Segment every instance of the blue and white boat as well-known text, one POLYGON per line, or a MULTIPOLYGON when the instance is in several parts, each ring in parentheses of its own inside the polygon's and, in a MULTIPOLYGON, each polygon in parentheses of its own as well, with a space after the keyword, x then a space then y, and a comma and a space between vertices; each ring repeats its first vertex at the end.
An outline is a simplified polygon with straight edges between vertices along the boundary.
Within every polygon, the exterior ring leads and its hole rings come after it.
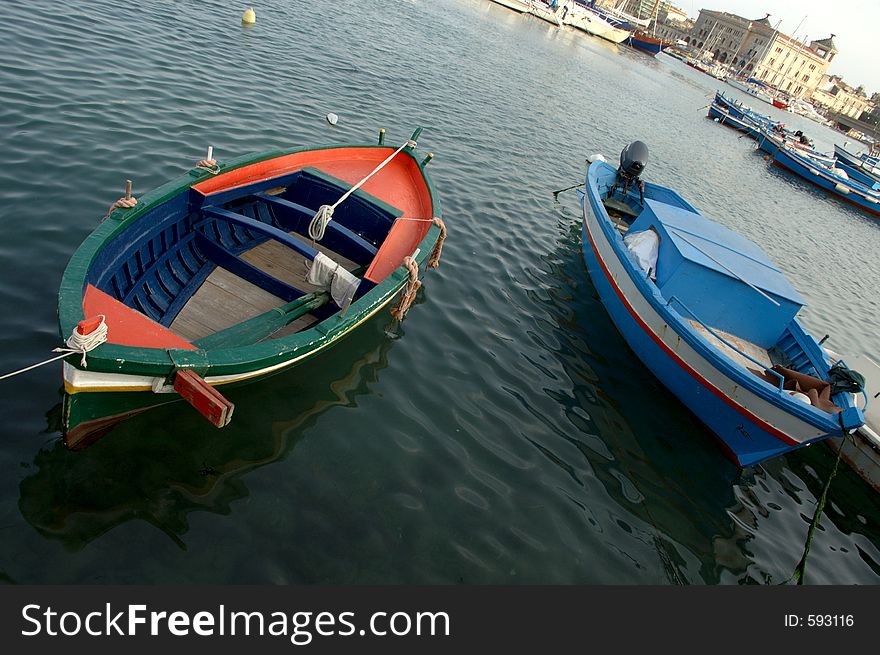
POLYGON ((820 152, 811 147, 809 143, 803 143, 800 139, 800 134, 792 132, 784 128, 780 130, 763 124, 759 129, 758 148, 770 155, 774 155, 783 146, 787 147, 803 157, 808 158, 820 167, 831 168, 835 163, 835 158, 831 155, 820 152))
POLYGON ((874 174, 862 167, 855 167, 850 165, 839 159, 836 159, 834 165, 837 168, 845 172, 849 178, 875 190, 880 190, 880 175, 874 174))
POLYGON ((864 416, 850 392, 833 391, 829 383, 830 358, 795 317, 805 301, 756 244, 708 219, 673 190, 638 179, 647 160, 647 147, 638 140, 623 150, 619 169, 597 157, 590 164, 581 198, 583 209, 583 253, 591 278, 614 324, 643 363, 717 436, 725 453, 739 466, 748 466, 821 440, 850 433, 863 424, 864 416))
POLYGON ((875 174, 880 174, 880 157, 870 155, 866 153, 862 153, 856 154, 849 151, 843 146, 835 144, 834 149, 836 158, 841 161, 855 167, 859 167, 864 168, 875 174))
POLYGON ((874 157, 865 153, 855 154, 848 151, 842 146, 835 144, 834 149, 834 153, 837 164, 840 168, 846 171, 849 176, 867 186, 875 189, 880 188, 880 158, 874 157))
POLYGON ((708 117, 724 125, 731 127, 736 130, 744 132, 751 137, 757 139, 760 137, 760 125, 740 112, 734 112, 722 105, 713 102, 709 105, 708 112, 708 117))
POLYGON ((849 178, 847 174, 838 168, 834 168, 799 152, 787 145, 782 145, 773 153, 774 163, 788 170, 814 185, 876 216, 880 216, 880 192, 857 181, 849 178))

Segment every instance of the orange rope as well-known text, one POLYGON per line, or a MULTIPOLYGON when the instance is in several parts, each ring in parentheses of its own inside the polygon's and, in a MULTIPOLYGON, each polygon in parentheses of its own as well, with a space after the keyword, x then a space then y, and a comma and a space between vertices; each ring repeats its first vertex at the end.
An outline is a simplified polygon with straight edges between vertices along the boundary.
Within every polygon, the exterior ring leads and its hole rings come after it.
POLYGON ((427 264, 428 267, 434 269, 438 268, 440 260, 443 244, 447 235, 447 230, 443 221, 438 217, 433 217, 433 224, 438 226, 440 228, 441 232, 435 245, 430 258, 427 264))
POLYGON ((409 272, 409 279, 397 304, 391 311, 391 316, 401 322, 404 318, 415 299, 417 293, 422 284, 418 278, 418 264, 414 258, 407 256, 404 260, 404 264, 409 272))

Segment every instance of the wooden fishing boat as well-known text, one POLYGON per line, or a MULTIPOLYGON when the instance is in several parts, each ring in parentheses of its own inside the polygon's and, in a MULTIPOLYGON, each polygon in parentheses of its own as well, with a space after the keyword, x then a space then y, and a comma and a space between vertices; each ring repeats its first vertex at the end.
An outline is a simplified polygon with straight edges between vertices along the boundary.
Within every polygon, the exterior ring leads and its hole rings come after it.
POLYGON ((783 146, 793 150, 799 154, 810 159, 820 166, 829 167, 836 163, 833 156, 816 150, 807 143, 801 142, 799 136, 786 129, 779 130, 767 125, 762 125, 759 130, 758 143, 758 148, 772 156, 783 146))
POLYGON ((850 179, 838 169, 832 168, 830 164, 818 161, 812 157, 806 155, 787 145, 782 145, 773 153, 774 163, 788 170, 814 185, 874 215, 880 215, 880 192, 856 181, 850 179))
POLYGON ((377 145, 345 145, 260 152, 217 165, 211 161, 142 196, 132 208, 115 208, 74 253, 65 271, 59 293, 59 327, 72 349, 83 351, 64 358, 64 438, 69 447, 84 446, 122 418, 183 397, 220 428, 231 420, 232 406, 216 388, 256 380, 313 357, 348 334, 395 299, 402 290, 409 301, 418 287, 419 265, 435 265, 444 233, 438 201, 425 170, 432 153, 419 162, 414 153, 420 128, 398 149, 384 145, 384 129, 377 145), (81 341, 103 331, 106 340, 85 347, 81 341))
POLYGON ((873 187, 876 183, 880 182, 880 158, 864 153, 856 154, 849 151, 843 146, 836 144, 834 146, 834 156, 837 161, 848 174, 869 187, 873 187))
POLYGON ((643 363, 717 436, 725 453, 739 466, 748 466, 812 443, 851 432, 863 424, 864 418, 851 393, 831 391, 828 361, 817 341, 805 331, 796 316, 805 301, 756 244, 708 219, 673 190, 639 179, 647 160, 647 147, 636 141, 621 152, 620 167, 616 168, 596 157, 589 167, 583 195, 583 252, 589 274, 614 324, 643 363))
POLYGON ((721 124, 745 133, 753 138, 757 138, 760 134, 760 125, 740 112, 738 116, 724 107, 713 102, 709 107, 707 116, 715 120, 721 124))

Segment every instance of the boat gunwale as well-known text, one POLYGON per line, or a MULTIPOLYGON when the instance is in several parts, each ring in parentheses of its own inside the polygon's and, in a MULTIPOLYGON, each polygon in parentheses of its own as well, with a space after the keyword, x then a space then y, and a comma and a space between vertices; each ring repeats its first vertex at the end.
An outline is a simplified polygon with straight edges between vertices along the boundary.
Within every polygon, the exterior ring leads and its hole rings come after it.
MULTIPOLYGON (((153 376, 164 376, 179 366, 170 353, 187 353, 198 360, 198 367, 209 369, 212 376, 234 374, 281 363, 295 355, 297 360, 310 353, 321 349, 342 336, 368 317, 402 288, 410 274, 402 263, 380 283, 351 304, 344 317, 337 312, 303 331, 261 343, 211 350, 179 351, 175 349, 149 348, 106 343, 88 353, 88 371, 153 376)), ((143 194, 134 208, 116 210, 88 235, 73 253, 64 271, 58 294, 58 315, 60 335, 68 335, 84 317, 82 302, 87 276, 96 257, 111 241, 135 223, 149 211, 190 190, 193 186, 217 176, 195 168, 143 194)), ((395 149, 383 144, 330 144, 324 145, 267 150, 236 157, 220 166, 220 175, 246 166, 302 152, 337 149, 395 149)), ((430 196, 433 217, 442 216, 438 195, 424 165, 415 156, 409 147, 400 152, 413 160, 430 196)), ((432 223, 418 245, 417 263, 421 266, 429 255, 429 247, 439 238, 440 228, 432 223)), ((82 368, 78 353, 67 357, 65 361, 75 368, 82 368)))
MULTIPOLYGON (((607 241, 635 287, 661 319, 701 357, 728 379, 760 398, 815 428, 831 434, 841 435, 842 431, 837 415, 833 415, 789 397, 774 386, 748 371, 714 346, 691 325, 684 316, 673 310, 655 285, 647 282, 647 273, 639 269, 626 248, 621 234, 615 227, 601 201, 594 169, 605 167, 614 170, 609 164, 597 161, 591 164, 587 173, 586 197, 601 229, 603 238, 607 241)), ((802 445, 827 438, 822 436, 800 442, 768 423, 759 415, 722 391, 696 371, 687 371, 700 377, 703 384, 708 384, 739 412, 763 423, 786 438, 776 437, 792 445, 802 445)), ((692 207, 697 214, 702 215, 674 190, 647 182, 647 185, 666 190, 683 202, 685 207, 692 207)), ((796 316, 793 320, 807 337, 813 338, 801 325, 796 316)), ((665 343, 663 339, 651 330, 653 336, 665 343)), ((683 361, 691 366, 683 356, 676 355, 683 361)), ((647 325, 644 318, 637 315, 639 320, 647 325)), ((586 214, 584 220, 586 228, 586 214)))

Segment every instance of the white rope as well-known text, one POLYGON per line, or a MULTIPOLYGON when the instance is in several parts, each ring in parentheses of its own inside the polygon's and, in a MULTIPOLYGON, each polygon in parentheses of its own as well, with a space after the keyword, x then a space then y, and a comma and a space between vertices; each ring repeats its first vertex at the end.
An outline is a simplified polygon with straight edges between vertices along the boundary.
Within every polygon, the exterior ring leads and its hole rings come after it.
POLYGON ((403 144, 375 168, 365 177, 346 192, 332 205, 323 205, 318 209, 309 225, 308 231, 310 238, 314 241, 319 241, 323 238, 326 227, 332 218, 335 208, 343 202, 385 166, 398 154, 406 147, 416 148, 417 142, 411 139, 403 144))
POLYGON ((75 327, 70 337, 65 341, 67 348, 59 347, 52 350, 63 354, 58 356, 0 376, 0 381, 29 371, 39 367, 62 359, 73 353, 82 353, 81 365, 87 369, 86 353, 96 348, 107 340, 108 327, 104 318, 101 314, 101 322, 97 328, 87 335, 81 335, 75 327))
POLYGON ((69 354, 79 352, 82 354, 81 365, 87 369, 86 353, 92 350, 107 341, 108 329, 104 315, 100 315, 101 321, 94 331, 86 335, 81 335, 76 327, 66 341, 67 348, 55 348, 52 352, 62 352, 69 354))

